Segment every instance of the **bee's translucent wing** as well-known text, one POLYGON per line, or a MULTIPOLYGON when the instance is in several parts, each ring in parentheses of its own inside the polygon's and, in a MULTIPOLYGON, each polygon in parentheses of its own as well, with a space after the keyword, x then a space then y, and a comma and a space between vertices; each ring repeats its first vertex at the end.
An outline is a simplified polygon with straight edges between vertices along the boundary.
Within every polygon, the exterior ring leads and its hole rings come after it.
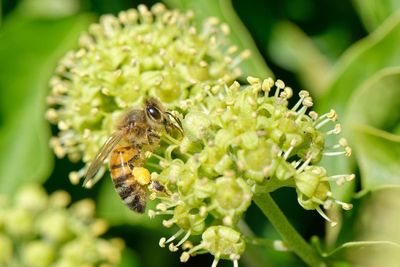
POLYGON ((121 140, 125 134, 123 130, 121 130, 113 133, 106 141, 102 147, 100 151, 90 165, 87 171, 85 179, 83 183, 84 188, 85 187, 90 187, 96 183, 101 177, 101 176, 97 177, 96 175, 103 164, 104 161, 115 147, 116 147, 121 140))

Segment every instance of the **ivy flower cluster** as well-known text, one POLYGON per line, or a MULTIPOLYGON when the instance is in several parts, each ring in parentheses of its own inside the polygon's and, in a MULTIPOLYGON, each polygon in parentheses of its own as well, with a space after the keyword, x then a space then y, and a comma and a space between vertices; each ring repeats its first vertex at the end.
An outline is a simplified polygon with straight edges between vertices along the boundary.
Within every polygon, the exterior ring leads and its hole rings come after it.
MULTIPOLYGON (((249 55, 248 51, 239 53, 236 46, 230 45, 226 37, 229 33, 229 27, 214 18, 207 19, 201 27, 196 27, 192 12, 183 13, 176 10, 168 10, 161 4, 156 4, 150 10, 142 4, 136 9, 120 12, 118 16, 108 15, 101 16, 99 23, 91 25, 88 31, 80 37, 78 49, 70 52, 61 60, 50 82, 51 92, 47 99, 49 106, 46 116, 49 121, 57 125, 60 131, 57 137, 52 138, 51 145, 58 157, 66 156, 73 161, 83 160, 86 164, 93 159, 106 139, 112 133, 115 119, 127 108, 137 105, 141 106, 144 98, 150 96, 156 96, 167 108, 173 108, 190 95, 200 90, 203 86, 232 81, 240 75, 239 63, 249 55)), ((70 180, 76 183, 85 175, 86 167, 77 172, 71 173, 70 180)))
POLYGON ((299 205, 308 210, 316 210, 334 227, 335 223, 324 212, 322 208, 328 209, 336 203, 346 210, 351 209, 352 205, 333 198, 329 182, 335 182, 339 185, 354 178, 353 174, 328 176, 326 170, 317 164, 323 156, 350 156, 351 150, 343 138, 336 144, 330 147, 326 147, 326 137, 340 133, 340 125, 336 123, 337 115, 333 110, 325 114, 319 115, 313 111, 307 113, 313 102, 307 91, 301 91, 297 103, 290 107, 287 100, 292 97, 293 91, 280 80, 275 82, 271 79, 262 80, 254 77, 248 77, 249 85, 241 86, 237 81, 229 86, 216 85, 212 87, 207 86, 197 95, 182 102, 181 113, 185 114, 182 122, 185 136, 179 141, 172 142, 162 155, 157 155, 162 171, 152 173, 152 179, 164 185, 169 193, 168 197, 154 194, 160 201, 155 210, 149 210, 150 218, 162 214, 170 217, 162 222, 166 228, 175 225, 180 229, 172 237, 160 239, 160 246, 168 246, 171 251, 177 251, 180 246, 184 251, 180 260, 187 261, 191 255, 207 252, 215 256, 214 267, 220 259, 228 259, 233 261, 235 266, 245 248, 244 238, 236 226, 251 203, 253 194, 259 191, 271 192, 281 187, 287 186, 296 188, 299 205), (201 235, 202 241, 194 246, 189 240, 192 235, 201 235))
POLYGON ((21 189, 13 199, 0 197, 0 266, 62 267, 83 266, 102 266, 107 267, 118 266, 124 244, 122 240, 118 239, 107 240, 100 237, 107 229, 107 225, 103 220, 94 218, 94 203, 90 200, 82 200, 69 206, 70 196, 64 191, 57 191, 48 196, 41 186, 31 185, 21 189))
POLYGON ((143 100, 150 96, 158 98, 182 123, 184 134, 163 133, 161 146, 149 156, 146 167, 152 171, 151 178, 165 189, 161 192, 149 188, 151 199, 158 201, 154 209, 148 211, 149 217, 164 216, 163 226, 177 228, 175 235, 160 238, 159 245, 174 252, 182 249, 180 260, 185 263, 190 257, 200 253, 209 253, 214 256, 213 267, 222 259, 231 260, 236 267, 246 245, 245 237, 238 227, 239 222, 250 205, 254 194, 273 191, 282 187, 291 187, 296 190, 299 204, 305 209, 318 211, 332 226, 336 224, 323 211, 335 204, 346 210, 351 209, 352 205, 335 199, 331 191, 330 183, 335 182, 340 185, 355 178, 353 174, 341 174, 329 176, 324 168, 318 164, 323 156, 350 156, 351 151, 345 139, 341 138, 336 144, 328 145, 327 138, 340 133, 341 127, 337 122, 337 114, 333 110, 321 115, 311 110, 314 102, 307 91, 300 91, 295 105, 288 105, 294 91, 280 80, 247 77, 247 84, 242 86, 234 80, 240 75, 239 63, 249 55, 247 51, 238 53, 236 47, 229 44, 226 38, 230 28, 214 19, 207 19, 201 27, 195 27, 192 12, 182 13, 175 10, 166 10, 163 5, 157 4, 149 10, 141 5, 138 9, 121 12, 118 16, 102 16, 99 24, 95 24, 80 38, 80 49, 67 54, 60 64, 50 82, 52 90, 48 98, 49 108, 46 115, 49 121, 58 125, 59 134, 50 141, 57 156, 62 157, 67 155, 71 160, 83 160, 85 167, 70 174, 70 182, 77 183, 84 176, 88 165, 94 158, 102 145, 112 132, 115 119, 127 108, 143 106, 143 100))

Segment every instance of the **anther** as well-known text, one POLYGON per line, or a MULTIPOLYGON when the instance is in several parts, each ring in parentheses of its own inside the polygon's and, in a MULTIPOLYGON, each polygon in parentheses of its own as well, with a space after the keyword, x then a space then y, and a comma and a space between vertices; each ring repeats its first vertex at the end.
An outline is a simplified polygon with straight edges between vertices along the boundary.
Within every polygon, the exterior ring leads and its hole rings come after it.
POLYGON ((249 77, 248 75, 247 80, 250 85, 260 85, 260 83, 261 83, 259 78, 254 77, 250 76, 249 77))
POLYGON ((190 256, 191 255, 187 252, 183 252, 180 257, 180 261, 183 262, 187 262, 189 260, 190 256))
POLYGON ((149 218, 152 219, 156 216, 156 212, 153 210, 149 210, 148 213, 149 218))
POLYGON ((159 242, 159 246, 163 248, 164 246, 165 248, 166 242, 166 238, 164 237, 162 237, 159 242))
POLYGON ((341 126, 340 124, 336 124, 334 128, 334 129, 331 130, 325 133, 328 135, 334 134, 336 135, 340 133, 341 131, 341 126))
POLYGON ((274 81, 270 78, 266 79, 263 80, 261 88, 263 91, 268 93, 271 89, 274 83, 274 81))
POLYGON ((178 249, 178 247, 173 244, 174 243, 171 243, 168 248, 170 248, 168 249, 172 252, 176 252, 178 249))

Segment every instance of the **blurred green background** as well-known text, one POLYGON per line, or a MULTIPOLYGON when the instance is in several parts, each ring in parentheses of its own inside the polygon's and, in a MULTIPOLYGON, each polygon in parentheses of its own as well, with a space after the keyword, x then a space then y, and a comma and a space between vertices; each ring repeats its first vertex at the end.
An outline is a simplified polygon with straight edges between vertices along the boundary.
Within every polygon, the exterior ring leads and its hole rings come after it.
MULTIPOLYGON (((367 246, 364 254, 351 247, 341 245, 347 242, 366 240, 400 242, 400 236, 392 234, 400 215, 395 213, 400 201, 397 187, 400 183, 400 102, 400 14, 396 12, 400 5, 400 1, 355 0, 351 1, 305 0, 255 0, 251 1, 207 0, 202 1, 166 0, 167 7, 193 10, 199 20, 209 16, 216 16, 230 25, 232 41, 244 48, 252 50, 253 56, 242 65, 245 75, 280 78, 297 91, 305 89, 312 93, 316 110, 322 113, 335 108, 345 129, 344 133, 356 153, 350 162, 325 160, 324 164, 331 174, 357 172, 358 180, 349 186, 335 189, 338 198, 353 202, 356 208, 344 214, 342 231, 326 229, 323 219, 315 212, 302 210, 298 204, 294 190, 280 190, 273 195, 291 222, 307 240, 318 235, 327 251, 340 248, 328 257, 340 259, 336 266, 376 266, 385 261, 377 256, 379 249, 375 245, 367 246), (374 216, 381 218, 379 222, 373 221, 374 216)), ((11 196, 21 185, 32 182, 43 183, 48 193, 63 188, 72 195, 73 201, 88 197, 96 200, 98 216, 107 219, 112 226, 105 236, 124 238, 129 250, 125 255, 121 266, 210 266, 213 258, 209 255, 197 256, 184 265, 179 262, 179 255, 158 247, 158 238, 172 234, 160 226, 160 222, 130 213, 114 192, 109 179, 105 179, 90 191, 69 183, 68 172, 81 168, 81 164, 74 164, 65 159, 56 159, 48 146, 49 137, 58 131, 44 120, 47 83, 60 57, 67 51, 76 47, 78 35, 101 15, 136 7, 142 3, 151 6, 156 1, 97 0, 2 0, 1 5, 0 46, 0 194, 11 196)), ((275 252, 268 248, 250 246, 240 264, 244 266, 299 266, 305 266, 293 254, 281 252, 275 252)), ((251 207, 245 217, 252 231, 259 236, 274 239, 280 238, 255 206, 251 207)), ((230 262, 221 261, 219 266, 231 266, 230 262)))

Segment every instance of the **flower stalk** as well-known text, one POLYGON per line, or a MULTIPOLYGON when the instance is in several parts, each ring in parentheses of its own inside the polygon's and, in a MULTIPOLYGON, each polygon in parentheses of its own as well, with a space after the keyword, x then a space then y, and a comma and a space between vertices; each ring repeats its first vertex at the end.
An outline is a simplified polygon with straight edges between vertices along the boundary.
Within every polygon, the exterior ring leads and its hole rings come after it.
POLYGON ((265 193, 261 194, 256 194, 252 197, 254 202, 261 210, 281 236, 289 250, 293 251, 293 252, 307 264, 312 267, 322 267, 327 266, 323 259, 297 231, 288 220, 273 199, 269 193, 265 193))

